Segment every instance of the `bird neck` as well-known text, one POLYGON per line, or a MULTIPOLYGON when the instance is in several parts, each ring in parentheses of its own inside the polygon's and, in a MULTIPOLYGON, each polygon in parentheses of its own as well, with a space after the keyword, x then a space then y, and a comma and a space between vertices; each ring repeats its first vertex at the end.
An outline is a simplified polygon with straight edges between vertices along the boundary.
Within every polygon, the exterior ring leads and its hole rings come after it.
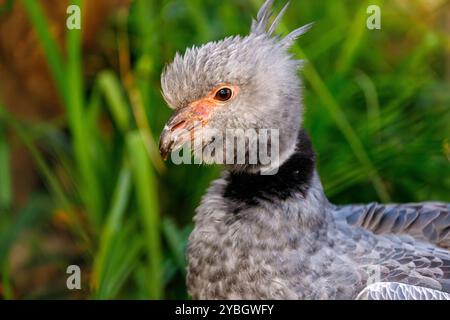
POLYGON ((292 153, 277 169, 277 173, 272 175, 263 175, 259 172, 235 171, 230 171, 228 178, 228 184, 225 193, 226 197, 236 200, 252 203, 263 198, 274 198, 284 200, 299 193, 305 197, 313 181, 313 177, 315 173, 315 156, 310 139, 303 129, 299 133, 296 146, 292 153))
POLYGON ((288 211, 293 212, 297 212, 305 225, 310 225, 322 222, 326 220, 325 213, 325 208, 328 202, 324 194, 321 183, 315 168, 315 156, 310 139, 303 129, 299 133, 295 149, 291 156, 278 168, 278 172, 273 175, 263 175, 256 173, 230 171, 226 178, 227 182, 224 189, 223 194, 224 198, 230 200, 234 205, 236 212, 246 208, 260 206, 274 206, 274 208, 284 208, 288 211))

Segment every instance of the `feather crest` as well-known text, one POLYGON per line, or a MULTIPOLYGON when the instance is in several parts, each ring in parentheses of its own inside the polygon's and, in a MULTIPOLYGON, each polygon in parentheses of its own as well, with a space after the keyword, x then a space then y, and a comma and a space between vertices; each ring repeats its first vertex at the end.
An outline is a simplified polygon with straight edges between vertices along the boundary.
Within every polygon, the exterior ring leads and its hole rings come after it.
MULTIPOLYGON (((287 10, 289 6, 290 2, 287 2, 286 4, 279 13, 274 20, 267 31, 266 30, 267 26, 269 25, 269 21, 273 14, 272 7, 275 0, 266 0, 260 9, 255 20, 255 18, 252 22, 251 30, 250 34, 259 35, 265 34, 269 36, 272 36, 280 22, 287 10)), ((304 34, 312 27, 313 23, 310 23, 306 25, 294 30, 281 40, 281 44, 286 47, 290 47, 295 41, 299 37, 304 34)))

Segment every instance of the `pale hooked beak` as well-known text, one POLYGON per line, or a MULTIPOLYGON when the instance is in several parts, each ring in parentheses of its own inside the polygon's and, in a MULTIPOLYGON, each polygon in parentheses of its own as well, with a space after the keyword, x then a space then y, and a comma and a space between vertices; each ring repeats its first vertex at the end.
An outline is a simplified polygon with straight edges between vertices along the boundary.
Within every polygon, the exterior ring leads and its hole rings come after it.
POLYGON ((217 102, 209 98, 204 98, 191 103, 185 107, 176 110, 165 126, 160 137, 159 147, 162 157, 166 160, 170 152, 175 151, 183 146, 187 142, 193 140, 196 129, 200 128, 206 125, 209 119, 210 114, 212 110, 217 104, 217 102))

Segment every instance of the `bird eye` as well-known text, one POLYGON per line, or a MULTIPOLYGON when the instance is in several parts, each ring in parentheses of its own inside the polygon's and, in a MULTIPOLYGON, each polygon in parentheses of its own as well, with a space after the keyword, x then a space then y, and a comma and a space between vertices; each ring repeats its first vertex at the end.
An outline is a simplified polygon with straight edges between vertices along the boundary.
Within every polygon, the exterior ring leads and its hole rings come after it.
POLYGON ((223 87, 216 92, 215 99, 221 101, 227 101, 231 98, 233 93, 231 89, 226 87, 223 87))

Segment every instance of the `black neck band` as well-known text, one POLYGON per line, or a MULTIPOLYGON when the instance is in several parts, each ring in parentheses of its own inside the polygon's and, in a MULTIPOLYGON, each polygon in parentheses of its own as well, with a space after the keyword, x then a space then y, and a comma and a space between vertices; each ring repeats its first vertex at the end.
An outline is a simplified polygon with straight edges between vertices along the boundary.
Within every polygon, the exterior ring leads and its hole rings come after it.
POLYGON ((261 200, 273 201, 278 199, 284 200, 290 197, 294 194, 299 193, 305 196, 310 186, 315 168, 315 157, 311 142, 305 131, 301 130, 299 134, 297 145, 294 153, 279 169, 277 174, 273 175, 263 175, 244 172, 239 173, 235 172, 230 172, 228 179, 228 183, 225 189, 224 197, 234 201, 252 205, 256 204, 261 200))

